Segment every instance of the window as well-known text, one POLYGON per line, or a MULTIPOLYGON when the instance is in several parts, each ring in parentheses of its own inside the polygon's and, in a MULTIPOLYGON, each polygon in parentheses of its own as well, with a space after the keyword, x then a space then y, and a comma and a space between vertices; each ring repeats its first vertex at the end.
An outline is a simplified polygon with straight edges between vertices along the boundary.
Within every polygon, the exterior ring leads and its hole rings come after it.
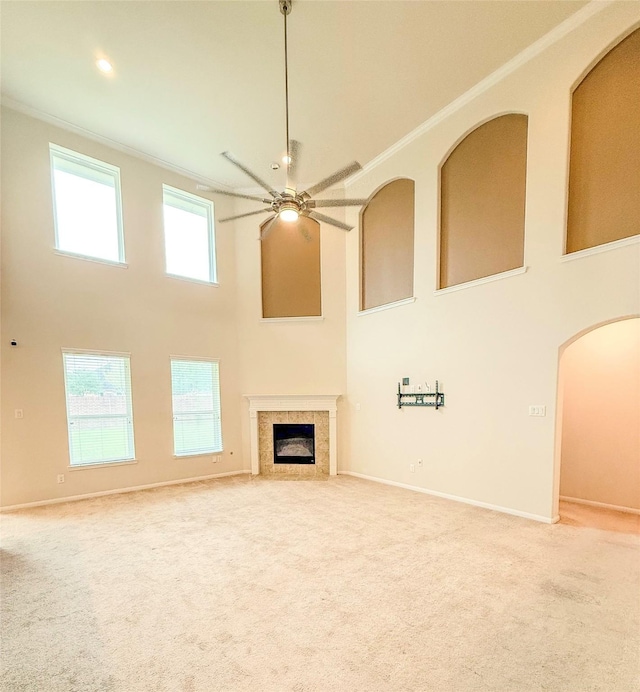
POLYGON ((130 374, 130 361, 128 356, 73 352, 63 352, 70 459, 70 466, 78 466, 130 460, 135 459, 130 374))
POLYGON ((124 264, 124 250, 121 207, 120 176, 119 168, 50 143, 54 213, 55 245, 57 251, 124 264))
POLYGON ((361 290, 360 309, 365 310, 413 297, 414 256, 414 205, 415 183, 409 179, 397 179, 386 184, 373 195, 363 210, 361 216, 361 290))
POLYGON ((496 117, 476 128, 460 141, 440 167, 440 261, 439 290, 522 267, 524 262, 525 202, 527 155, 528 116, 514 113, 496 117))
POLYGON ((219 364, 215 361, 172 359, 171 364, 174 439, 174 455, 185 456, 222 452, 222 442, 220 409, 219 364))
POLYGON ((640 91, 640 29, 636 29, 607 53, 580 82, 572 94, 571 140, 566 253, 571 253, 629 238, 639 233, 640 203, 640 111, 638 105, 638 95, 640 91))
MULTIPOLYGON (((285 222, 278 219, 274 224, 268 236, 261 243, 261 269, 263 318, 317 317, 322 315, 321 289, 320 223, 310 218, 300 217, 296 223, 285 222)), ((262 230, 269 221, 267 220, 260 226, 262 230)))
POLYGON ((166 272, 171 275, 212 283, 216 283, 215 249, 213 227, 213 202, 170 187, 163 184, 163 204, 166 260, 166 272))

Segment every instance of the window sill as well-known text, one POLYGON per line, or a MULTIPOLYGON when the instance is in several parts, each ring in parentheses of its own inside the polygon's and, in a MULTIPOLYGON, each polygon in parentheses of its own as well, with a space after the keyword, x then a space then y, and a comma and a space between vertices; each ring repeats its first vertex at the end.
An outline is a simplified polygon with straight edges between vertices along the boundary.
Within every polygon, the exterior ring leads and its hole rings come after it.
POLYGON ((527 272, 528 268, 527 265, 510 270, 485 277, 444 288, 435 290, 434 295, 436 296, 463 290, 514 276, 523 274, 527 272))
POLYGON ((99 258, 84 255, 61 250, 54 248, 53 253, 60 256, 92 262, 125 269, 128 269, 128 263, 117 261, 99 258))
POLYGON ((105 468, 109 467, 129 465, 133 465, 138 463, 138 459, 134 459, 130 460, 126 460, 109 462, 91 463, 79 465, 68 465, 68 471, 77 471, 90 469, 95 468, 105 468))
POLYGON ((186 459, 190 458, 211 457, 221 456, 223 451, 222 449, 217 451, 203 452, 200 453, 173 455, 173 459, 186 459))
POLYGON ((599 254, 620 248, 640 243, 640 235, 635 235, 629 237, 592 247, 570 253, 565 254, 560 257, 560 262, 565 262, 583 258, 589 256, 599 254))
POLYGON ((301 316, 299 317, 288 317, 260 318, 260 323, 278 323, 282 322, 286 323, 297 322, 324 321, 324 316, 301 316))
POLYGON ((211 281, 194 278, 184 276, 176 275, 169 273, 165 273, 166 278, 174 279, 186 282, 192 283, 209 286, 218 287, 220 284, 216 281, 211 281))
POLYGON ((401 300, 362 310, 358 312, 358 316, 362 316, 381 311, 395 308, 404 305, 410 304, 416 301, 416 297, 410 297, 401 300))

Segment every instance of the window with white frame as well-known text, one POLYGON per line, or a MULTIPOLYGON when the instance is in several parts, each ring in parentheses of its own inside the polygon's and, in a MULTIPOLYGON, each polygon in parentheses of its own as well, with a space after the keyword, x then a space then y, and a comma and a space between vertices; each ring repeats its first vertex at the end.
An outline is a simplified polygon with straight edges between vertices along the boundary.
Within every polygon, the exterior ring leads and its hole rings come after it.
POLYGON ((55 246, 57 250, 75 255, 117 263, 124 263, 124 249, 121 206, 120 175, 119 168, 50 143, 55 235, 55 246))
POLYGON ((194 360, 171 358, 171 367, 173 415, 174 443, 174 455, 185 456, 209 453, 217 453, 222 451, 222 440, 220 406, 219 366, 218 361, 194 360))
POLYGON ((163 199, 166 269, 167 274, 212 283, 216 283, 215 246, 213 215, 213 202, 163 184, 163 199))
POLYGON ((78 466, 131 460, 135 458, 129 356, 123 355, 65 351, 63 355, 68 427, 70 466, 78 466))

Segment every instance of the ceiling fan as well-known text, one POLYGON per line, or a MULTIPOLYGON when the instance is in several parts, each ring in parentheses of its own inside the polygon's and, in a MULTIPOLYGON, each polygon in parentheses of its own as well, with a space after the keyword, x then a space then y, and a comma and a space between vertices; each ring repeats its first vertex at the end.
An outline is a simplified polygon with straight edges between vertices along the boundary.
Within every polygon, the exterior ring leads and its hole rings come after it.
MULTIPOLYGON (((282 192, 276 191, 266 182, 240 162, 227 150, 221 155, 241 170, 269 194, 269 198, 232 192, 199 184, 197 189, 228 196, 261 202, 267 206, 259 210, 219 219, 221 223, 268 212, 272 214, 262 228, 260 239, 265 240, 278 219, 291 223, 298 222, 300 217, 307 217, 348 231, 352 230, 353 226, 315 211, 318 208, 330 207, 363 206, 368 199, 313 199, 315 195, 342 181, 363 167, 355 160, 304 191, 298 191, 297 171, 302 147, 300 142, 289 138, 289 106, 287 20, 292 8, 292 0, 279 0, 280 11, 284 17, 285 96, 286 155, 283 159, 287 173, 286 186, 282 192)), ((297 224, 305 238, 310 239, 303 224, 297 224)))

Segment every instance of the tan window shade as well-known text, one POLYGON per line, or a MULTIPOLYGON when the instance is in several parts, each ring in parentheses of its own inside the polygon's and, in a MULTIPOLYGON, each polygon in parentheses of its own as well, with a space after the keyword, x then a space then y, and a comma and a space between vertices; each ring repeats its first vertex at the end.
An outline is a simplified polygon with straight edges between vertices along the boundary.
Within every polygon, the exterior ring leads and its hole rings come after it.
POLYGON ((570 253, 635 235, 640 233, 640 28, 621 42, 602 58, 580 83, 573 93, 567 235, 566 252, 570 253))
POLYGON ((269 318, 321 316, 320 234, 320 226, 315 220, 301 217, 298 222, 290 223, 277 220, 266 239, 261 242, 262 290, 263 317, 269 318), (304 229, 307 237, 300 232, 300 226, 304 229))
POLYGON ((408 298, 413 296, 414 228, 414 208, 415 182, 408 179, 399 179, 389 183, 379 190, 370 200, 362 213, 361 230, 361 309, 364 310, 408 298))
POLYGON ((491 120, 474 130, 459 143, 446 160, 441 169, 440 289, 521 267, 524 260, 524 229, 528 117, 520 114, 508 114, 491 120))

